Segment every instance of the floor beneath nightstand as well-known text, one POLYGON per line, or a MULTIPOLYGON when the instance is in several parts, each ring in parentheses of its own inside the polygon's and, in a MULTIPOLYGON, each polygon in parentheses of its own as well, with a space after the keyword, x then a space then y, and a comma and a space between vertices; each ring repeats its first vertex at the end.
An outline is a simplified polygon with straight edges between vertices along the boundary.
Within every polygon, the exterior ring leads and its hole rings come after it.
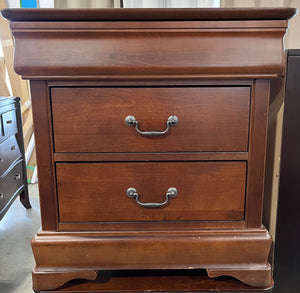
POLYGON ((0 293, 32 293, 31 271, 34 265, 34 261, 30 245, 31 239, 40 227, 40 215, 38 193, 38 184, 29 184, 29 193, 32 209, 26 210, 17 198, 5 216, 0 222, 0 293))

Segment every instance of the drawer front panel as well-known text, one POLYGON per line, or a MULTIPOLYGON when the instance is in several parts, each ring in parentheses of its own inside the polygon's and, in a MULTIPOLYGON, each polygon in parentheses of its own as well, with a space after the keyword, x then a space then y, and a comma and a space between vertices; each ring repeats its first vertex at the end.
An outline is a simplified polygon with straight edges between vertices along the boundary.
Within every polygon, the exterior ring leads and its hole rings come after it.
POLYGON ((86 222, 159 221, 192 221, 205 220, 226 221, 243 220, 244 214, 246 162, 206 162, 172 163, 166 162, 164 163, 56 163, 58 194, 60 222, 86 222), (151 208, 144 207, 138 204, 136 199, 128 196, 126 191, 131 187, 135 188, 138 194, 140 203, 163 203, 166 199, 166 193, 171 186, 177 188, 177 197, 169 197, 167 203, 161 207, 151 208))
POLYGON ((18 130, 17 129, 17 122, 15 109, 2 114, 1 117, 2 122, 1 137, 1 141, 7 138, 12 135, 16 134, 18 130))
POLYGON ((6 206, 12 197, 23 184, 23 171, 22 160, 20 160, 8 173, 7 175, 0 180, 1 191, 0 192, 0 212, 6 206))
POLYGON ((0 144, 0 178, 3 174, 14 161, 20 157, 21 157, 21 153, 15 136, 14 135, 0 144))
POLYGON ((212 151, 247 151, 250 95, 250 87, 193 87, 163 88, 154 87, 150 88, 51 88, 55 152, 189 152, 212 151), (155 136, 146 136, 139 134, 135 128, 126 125, 125 118, 130 115, 135 117, 138 122, 138 128, 142 131, 164 131, 169 116, 178 116, 178 124, 170 127, 166 134, 155 136))

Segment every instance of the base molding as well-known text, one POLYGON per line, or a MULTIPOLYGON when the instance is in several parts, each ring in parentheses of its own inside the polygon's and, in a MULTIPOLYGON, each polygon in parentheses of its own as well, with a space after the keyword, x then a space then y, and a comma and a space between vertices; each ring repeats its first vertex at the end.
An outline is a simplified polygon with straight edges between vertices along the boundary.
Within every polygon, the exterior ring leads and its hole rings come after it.
POLYGON ((250 266, 243 268, 231 268, 215 269, 211 268, 207 269, 207 273, 209 277, 213 278, 221 276, 228 276, 233 277, 248 285, 256 287, 267 286, 273 283, 272 277, 272 273, 270 264, 266 263, 265 265, 257 266, 250 266))
POLYGON ((97 271, 75 271, 69 270, 45 271, 41 271, 35 268, 32 272, 33 285, 33 289, 36 290, 45 290, 54 289, 59 287, 63 285, 67 282, 71 280, 76 279, 95 280, 96 279, 98 274, 97 271))
POLYGON ((97 279, 97 271, 116 270, 177 269, 206 269, 209 277, 213 278, 219 276, 228 275, 236 278, 243 282, 252 286, 267 286, 272 283, 271 268, 267 261, 271 243, 271 238, 266 228, 254 230, 228 230, 170 231, 134 231, 122 232, 118 231, 78 232, 57 232, 41 231, 32 239, 32 247, 36 263, 36 267, 33 272, 33 287, 36 291, 54 289, 71 280, 79 278, 91 280, 97 279))

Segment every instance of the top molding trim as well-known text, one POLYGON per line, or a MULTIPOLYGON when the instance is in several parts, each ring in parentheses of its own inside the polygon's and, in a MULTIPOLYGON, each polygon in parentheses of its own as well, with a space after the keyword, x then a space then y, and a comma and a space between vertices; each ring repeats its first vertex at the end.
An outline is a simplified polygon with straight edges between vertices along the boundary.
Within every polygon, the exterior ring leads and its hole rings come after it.
POLYGON ((297 13, 297 9, 293 8, 161 8, 141 8, 137 9, 127 8, 106 8, 104 9, 5 9, 1 11, 3 17, 11 21, 66 21, 151 21, 159 21, 166 20, 170 21, 185 20, 193 21, 206 20, 212 20, 216 21, 225 20, 286 20, 291 18, 297 13))

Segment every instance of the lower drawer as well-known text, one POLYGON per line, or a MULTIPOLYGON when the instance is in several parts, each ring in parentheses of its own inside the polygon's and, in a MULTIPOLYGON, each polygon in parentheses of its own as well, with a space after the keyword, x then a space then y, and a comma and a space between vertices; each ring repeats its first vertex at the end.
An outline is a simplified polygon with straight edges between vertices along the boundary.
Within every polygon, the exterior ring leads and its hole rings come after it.
POLYGON ((4 209, 11 199, 16 192, 22 187, 23 183, 23 169, 22 160, 21 160, 17 162, 17 163, 8 173, 7 175, 0 180, 1 191, 0 192, 0 212, 4 209))
POLYGON ((56 163, 59 212, 60 222, 113 222, 132 221, 136 222, 161 221, 223 221, 244 220, 244 212, 246 169, 246 162, 173 162, 149 163, 138 162, 134 163, 56 163), (176 188, 177 194, 174 189, 170 190, 168 188, 176 188))

